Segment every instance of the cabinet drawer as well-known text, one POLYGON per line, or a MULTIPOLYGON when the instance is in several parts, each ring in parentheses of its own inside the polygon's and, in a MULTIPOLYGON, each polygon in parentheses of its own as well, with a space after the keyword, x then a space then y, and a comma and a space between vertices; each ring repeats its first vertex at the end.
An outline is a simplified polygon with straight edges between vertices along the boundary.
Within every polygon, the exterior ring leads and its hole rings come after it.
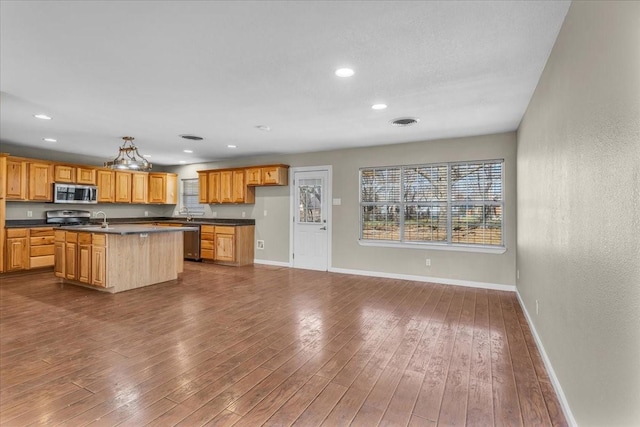
POLYGON ((200 236, 202 241, 206 240, 213 241, 214 237, 214 234, 212 230, 211 232, 201 232, 201 234, 200 236))
POLYGON ((66 232, 66 242, 73 243, 77 243, 78 239, 78 233, 76 232, 66 232))
POLYGON ((78 243, 86 245, 87 244, 91 244, 92 240, 91 234, 89 233, 79 233, 78 236, 78 243))
POLYGON ((210 249, 201 249, 201 258, 206 259, 213 260, 214 258, 214 251, 210 249))
POLYGON ((201 250, 213 250, 214 246, 214 244, 212 240, 201 240, 201 250))
POLYGON ((54 266, 54 255, 48 255, 44 256, 30 257, 30 268, 48 267, 53 266, 54 266))
POLYGON ((11 229, 6 229, 6 237, 8 238, 27 237, 28 233, 28 229, 23 228, 19 229, 13 229, 9 228, 11 229))
POLYGON ((201 233, 213 233, 214 231, 214 226, 210 225, 202 225, 201 228, 201 233))
POLYGON ((53 237, 54 235, 54 229, 50 227, 45 227, 41 228, 31 228, 30 231, 30 237, 42 237, 49 236, 53 237))
POLYGON ((51 245, 33 246, 30 247, 30 256, 32 257, 36 257, 48 255, 54 255, 54 246, 52 243, 51 245))
POLYGON ((232 227, 226 226, 216 226, 215 229, 216 234, 235 234, 235 227, 231 226, 232 227))
POLYGON ((65 241, 66 233, 65 231, 61 230, 56 230, 54 233, 54 240, 57 242, 63 242, 65 241))
POLYGON ((106 235, 104 234, 92 234, 92 241, 93 245, 104 246, 106 246, 106 235))
POLYGON ((30 246, 50 245, 54 243, 55 239, 53 235, 50 236, 34 237, 32 232, 30 239, 30 246))

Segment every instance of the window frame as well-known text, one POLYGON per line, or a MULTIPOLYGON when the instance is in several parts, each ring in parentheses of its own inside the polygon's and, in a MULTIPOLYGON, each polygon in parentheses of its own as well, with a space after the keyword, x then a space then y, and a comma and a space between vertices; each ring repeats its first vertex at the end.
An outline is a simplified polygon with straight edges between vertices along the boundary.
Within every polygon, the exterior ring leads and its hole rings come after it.
MULTIPOLYGON (((358 244, 364 246, 369 246, 423 249, 501 254, 506 252, 506 206, 505 183, 505 159, 485 159, 483 160, 472 160, 416 164, 363 167, 359 169, 358 193, 359 225, 359 235, 358 244), (487 200, 473 201, 473 205, 490 206, 497 206, 501 208, 501 245, 494 245, 453 242, 453 207, 469 205, 467 200, 454 201, 452 195, 451 171, 453 166, 475 164, 480 163, 501 163, 500 184, 501 201, 493 202, 487 200), (419 205, 419 202, 406 203, 404 194, 405 188, 405 170, 413 168, 437 167, 446 166, 446 177, 447 195, 444 204, 446 208, 446 241, 418 241, 405 239, 405 207, 419 205), (366 170, 375 170, 377 169, 400 169, 400 199, 398 203, 392 202, 363 202, 363 194, 362 173, 366 170), (363 206, 379 206, 384 204, 390 206, 397 205, 400 213, 399 218, 399 240, 375 239, 363 239, 363 232, 364 219, 363 206)), ((429 205, 434 206, 444 202, 424 202, 429 205)))
POLYGON ((179 211, 181 211, 185 208, 189 208, 189 215, 202 216, 205 214, 205 205, 200 203, 199 202, 199 194, 197 190, 195 194, 187 194, 185 190, 185 181, 196 181, 199 189, 199 178, 184 178, 180 180, 180 206, 179 211), (185 198, 188 196, 195 196, 198 201, 197 206, 187 206, 185 203, 185 198), (190 210, 195 207, 195 210, 190 210))

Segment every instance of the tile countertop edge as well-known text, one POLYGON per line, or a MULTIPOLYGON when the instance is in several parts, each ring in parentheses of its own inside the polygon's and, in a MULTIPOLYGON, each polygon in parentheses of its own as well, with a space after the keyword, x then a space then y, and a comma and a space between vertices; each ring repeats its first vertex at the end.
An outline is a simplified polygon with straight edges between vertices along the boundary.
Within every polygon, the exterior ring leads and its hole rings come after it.
MULTIPOLYGON (((141 218, 108 218, 108 222, 114 224, 142 224, 152 222, 167 222, 178 223, 186 225, 219 225, 238 226, 255 225, 255 219, 212 218, 204 218, 188 222, 183 217, 143 217, 141 218)), ((5 228, 24 228, 47 227, 52 227, 59 228, 57 224, 47 224, 44 219, 21 219, 17 220, 5 220, 5 228)), ((97 220, 91 224, 99 225, 102 221, 97 220)))

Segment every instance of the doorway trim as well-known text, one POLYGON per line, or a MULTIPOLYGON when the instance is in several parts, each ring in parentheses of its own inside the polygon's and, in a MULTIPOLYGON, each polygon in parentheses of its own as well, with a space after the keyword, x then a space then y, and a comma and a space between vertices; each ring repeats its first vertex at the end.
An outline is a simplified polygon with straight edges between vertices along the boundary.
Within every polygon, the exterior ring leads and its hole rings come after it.
POLYGON ((295 269, 293 256, 294 252, 294 226, 297 204, 295 201, 295 183, 294 181, 296 172, 303 172, 326 171, 328 176, 326 185, 327 211, 327 225, 328 229, 327 244, 327 271, 332 271, 332 231, 333 229, 332 214, 333 201, 332 196, 332 165, 322 165, 318 166, 312 166, 294 167, 289 169, 289 173, 290 181, 289 185, 290 189, 289 242, 289 265, 295 269))

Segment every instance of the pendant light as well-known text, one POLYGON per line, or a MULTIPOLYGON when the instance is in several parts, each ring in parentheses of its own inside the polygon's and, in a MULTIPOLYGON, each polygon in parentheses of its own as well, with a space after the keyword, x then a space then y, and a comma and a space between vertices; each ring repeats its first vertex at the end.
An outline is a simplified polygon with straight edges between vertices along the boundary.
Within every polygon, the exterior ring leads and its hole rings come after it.
POLYGON ((126 136, 122 138, 124 141, 123 145, 119 149, 119 154, 114 160, 105 162, 105 167, 113 169, 126 170, 147 171, 152 168, 152 164, 138 153, 137 147, 133 143, 134 137, 126 136))

